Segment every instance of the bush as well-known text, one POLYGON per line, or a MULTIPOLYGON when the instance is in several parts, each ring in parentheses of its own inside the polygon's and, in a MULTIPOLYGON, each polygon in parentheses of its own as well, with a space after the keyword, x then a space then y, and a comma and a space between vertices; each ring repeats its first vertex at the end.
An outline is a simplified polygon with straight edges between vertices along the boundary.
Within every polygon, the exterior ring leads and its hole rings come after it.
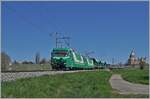
POLYGON ((143 70, 145 65, 147 64, 145 62, 142 57, 140 60, 139 66, 140 64, 140 69, 143 70))
POLYGON ((46 64, 47 62, 45 58, 43 58, 40 62, 40 64, 46 64))

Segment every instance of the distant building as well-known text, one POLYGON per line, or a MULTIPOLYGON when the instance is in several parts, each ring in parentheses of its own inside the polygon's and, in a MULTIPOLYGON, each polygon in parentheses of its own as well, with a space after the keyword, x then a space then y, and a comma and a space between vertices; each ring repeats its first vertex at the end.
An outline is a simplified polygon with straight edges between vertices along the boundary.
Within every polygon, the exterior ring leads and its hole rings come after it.
POLYGON ((132 50, 129 56, 128 63, 128 65, 135 65, 139 64, 139 61, 136 57, 134 50, 132 50))
POLYGON ((140 61, 147 62, 147 58, 145 57, 138 58, 140 57, 137 58, 135 54, 135 52, 136 51, 132 50, 129 56, 128 63, 126 64, 131 65, 139 65, 140 61))

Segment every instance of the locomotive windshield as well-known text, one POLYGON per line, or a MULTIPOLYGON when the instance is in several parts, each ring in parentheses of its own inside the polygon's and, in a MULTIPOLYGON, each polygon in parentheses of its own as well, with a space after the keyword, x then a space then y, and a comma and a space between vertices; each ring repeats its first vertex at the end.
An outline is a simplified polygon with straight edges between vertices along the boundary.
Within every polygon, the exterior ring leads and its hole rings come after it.
POLYGON ((52 56, 60 57, 64 57, 68 55, 68 52, 66 51, 53 51, 52 54, 52 56))

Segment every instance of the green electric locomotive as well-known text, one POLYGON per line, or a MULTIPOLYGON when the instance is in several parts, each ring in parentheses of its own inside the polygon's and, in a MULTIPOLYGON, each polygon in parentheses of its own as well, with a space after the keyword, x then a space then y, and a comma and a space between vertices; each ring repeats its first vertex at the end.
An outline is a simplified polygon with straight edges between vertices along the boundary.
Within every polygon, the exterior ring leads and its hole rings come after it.
POLYGON ((72 49, 70 48, 54 48, 51 53, 51 61, 52 69, 59 70, 63 70, 78 69, 92 69, 94 68, 94 64, 93 59, 91 59, 87 57, 81 55, 72 49))

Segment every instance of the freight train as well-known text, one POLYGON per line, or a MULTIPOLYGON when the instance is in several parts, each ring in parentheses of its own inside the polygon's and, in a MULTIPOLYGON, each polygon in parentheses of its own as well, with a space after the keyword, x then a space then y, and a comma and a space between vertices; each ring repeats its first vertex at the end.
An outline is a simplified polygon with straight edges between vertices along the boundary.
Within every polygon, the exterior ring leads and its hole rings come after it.
POLYGON ((101 66, 105 66, 107 64, 103 63, 105 64, 97 62, 96 59, 92 58, 86 57, 82 55, 76 51, 70 48, 54 48, 51 53, 51 61, 52 69, 57 70, 69 70, 84 69, 92 69, 97 68, 101 66))

